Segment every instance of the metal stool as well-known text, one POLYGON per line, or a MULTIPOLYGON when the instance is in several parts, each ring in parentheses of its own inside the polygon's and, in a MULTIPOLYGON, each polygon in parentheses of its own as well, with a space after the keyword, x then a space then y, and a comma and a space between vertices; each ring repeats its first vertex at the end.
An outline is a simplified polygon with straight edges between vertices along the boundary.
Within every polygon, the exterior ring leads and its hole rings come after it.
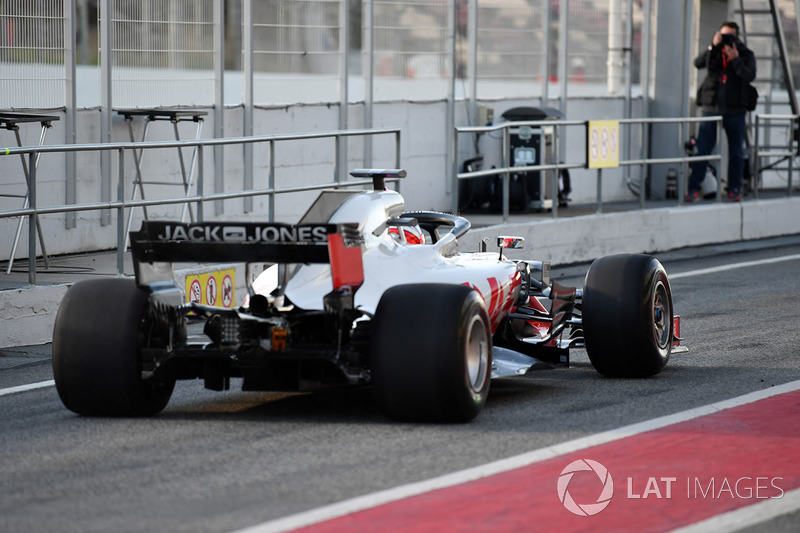
MULTIPOLYGON (((52 126, 51 122, 59 120, 59 116, 10 112, 2 111, 0 115, 0 129, 5 129, 14 132, 17 146, 22 147, 21 138, 19 132, 19 123, 41 123, 41 132, 39 140, 39 147, 44 144, 47 131, 52 126)), ((20 154, 27 190, 25 195, 0 194, 0 196, 9 197, 24 198, 23 209, 27 209, 30 205, 31 190, 34 185, 31 181, 30 170, 24 154, 20 154)), ((11 272, 16 252, 20 239, 25 217, 20 215, 7 269, 7 274, 11 272)), ((45 268, 49 268, 49 262, 42 230, 38 215, 36 215, 35 222, 43 257, 45 264, 45 268)), ((39 158, 41 154, 37 153, 34 162, 34 171, 38 168, 39 158)))
MULTIPOLYGON (((124 109, 118 110, 118 114, 124 117, 127 123, 129 135, 131 142, 135 142, 133 127, 133 119, 137 116, 145 116, 145 121, 141 141, 146 141, 150 123, 157 121, 170 121, 173 125, 175 140, 180 141, 180 135, 178 126, 180 122, 191 121, 197 124, 195 139, 199 141, 206 111, 180 109, 160 108, 158 109, 124 109)), ((133 155, 136 171, 131 200, 135 200, 138 191, 143 201, 145 197, 144 185, 183 185, 184 194, 188 197, 193 186, 197 161, 198 148, 195 146, 192 153, 189 169, 187 169, 181 147, 177 147, 183 183, 148 181, 142 179, 141 165, 144 150, 133 150, 133 155)), ((194 222, 194 214, 188 201, 183 207, 180 220, 183 221, 188 209, 190 221, 194 222)), ((128 216, 125 233, 126 237, 125 248, 128 244, 128 236, 133 216, 133 209, 131 209, 128 216)), ((147 207, 142 206, 144 218, 148 219, 147 207)))

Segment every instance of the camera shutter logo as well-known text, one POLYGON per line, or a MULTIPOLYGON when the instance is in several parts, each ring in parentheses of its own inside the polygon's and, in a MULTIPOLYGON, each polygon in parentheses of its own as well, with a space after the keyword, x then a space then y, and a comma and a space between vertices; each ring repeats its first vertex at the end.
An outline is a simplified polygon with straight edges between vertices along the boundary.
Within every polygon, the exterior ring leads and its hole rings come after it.
POLYGON ((557 485, 559 499, 568 511, 580 516, 592 516, 597 514, 604 510, 610 502, 613 495, 613 481, 611 476, 607 469, 601 464, 595 461, 587 459, 581 459, 570 463, 560 474, 557 485), (568 490, 568 486, 575 473, 583 471, 592 471, 595 473, 602 484, 602 490, 596 501, 592 503, 586 503, 580 504, 574 501, 568 490))

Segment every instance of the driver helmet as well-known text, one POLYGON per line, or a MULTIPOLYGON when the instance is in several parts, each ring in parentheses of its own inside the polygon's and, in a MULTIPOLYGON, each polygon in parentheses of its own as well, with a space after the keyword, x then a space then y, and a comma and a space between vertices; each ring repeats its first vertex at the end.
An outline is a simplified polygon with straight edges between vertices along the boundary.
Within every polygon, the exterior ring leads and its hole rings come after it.
POLYGON ((389 234, 398 242, 408 244, 425 244, 425 237, 420 227, 416 225, 411 226, 390 226, 388 229, 389 234))

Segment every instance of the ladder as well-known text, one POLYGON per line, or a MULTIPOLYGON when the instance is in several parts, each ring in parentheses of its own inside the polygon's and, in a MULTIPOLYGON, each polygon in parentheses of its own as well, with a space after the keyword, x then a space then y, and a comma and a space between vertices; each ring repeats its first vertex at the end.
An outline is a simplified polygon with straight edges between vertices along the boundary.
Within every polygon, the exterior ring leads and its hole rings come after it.
MULTIPOLYGON (((775 113, 796 115, 800 112, 782 19, 777 0, 739 0, 739 8, 733 11, 740 21, 740 37, 754 53, 757 61, 757 76, 753 83, 759 89, 760 101, 765 114, 775 113), (778 106, 774 96, 782 90, 787 93, 789 110, 773 109, 778 106)), ((788 162, 790 173, 793 156, 789 156, 770 161, 762 167, 756 157, 753 174, 758 178, 752 186, 757 195, 762 182, 761 175, 765 170, 786 170, 780 166, 788 162)), ((784 142, 771 147, 773 130, 786 127, 786 122, 780 123, 767 123, 762 126, 763 133, 756 132, 756 140, 760 134, 764 137, 757 143, 759 151, 784 148, 788 145, 784 142)), ((797 121, 793 121, 790 126, 789 141, 795 154, 800 155, 800 134, 797 121)), ((794 0, 795 14, 800 6, 800 0, 794 0)), ((798 24, 795 16, 794 24, 798 24)), ((748 148, 750 146, 748 133, 748 148)))
POLYGON ((755 84, 761 88, 766 90, 763 96, 771 103, 774 92, 778 89, 786 89, 792 114, 797 114, 800 109, 795 91, 795 87, 781 17, 776 0, 739 0, 739 9, 734 11, 740 18, 741 38, 755 54, 758 67, 758 72, 755 84))

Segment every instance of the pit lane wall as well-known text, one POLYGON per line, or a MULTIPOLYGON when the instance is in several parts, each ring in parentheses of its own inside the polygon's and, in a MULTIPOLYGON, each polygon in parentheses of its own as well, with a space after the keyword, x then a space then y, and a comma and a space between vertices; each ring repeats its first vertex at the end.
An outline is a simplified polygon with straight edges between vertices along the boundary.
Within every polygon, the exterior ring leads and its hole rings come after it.
POLYGON ((510 224, 473 229, 458 242, 461 251, 477 250, 483 238, 490 237, 490 247, 499 234, 525 237, 524 250, 507 250, 506 255, 513 259, 531 258, 549 260, 554 264, 566 264, 593 260, 602 256, 623 253, 650 253, 656 255, 660 252, 694 246, 742 241, 800 233, 797 223, 797 213, 800 208, 800 198, 791 197, 783 199, 753 200, 735 204, 719 203, 691 204, 673 207, 544 220, 531 223, 510 224))
MULTIPOLYGON (((478 250, 482 239, 488 237, 492 243, 498 235, 516 235, 526 238, 525 250, 508 250, 507 255, 514 259, 535 259, 550 260, 554 265, 590 261, 598 257, 619 253, 651 253, 657 256, 659 252, 691 246, 748 240, 799 233, 796 214, 800 209, 800 198, 749 200, 739 204, 724 204, 708 203, 687 205, 680 207, 652 209, 544 220, 474 228, 459 241, 459 249, 465 252, 478 250)), ((55 315, 68 284, 0 291, 0 348, 50 343, 55 315)), ((237 270, 237 305, 245 293, 244 276, 237 270)), ((194 269, 176 272, 177 284, 184 286, 186 276, 200 271, 194 269)))

